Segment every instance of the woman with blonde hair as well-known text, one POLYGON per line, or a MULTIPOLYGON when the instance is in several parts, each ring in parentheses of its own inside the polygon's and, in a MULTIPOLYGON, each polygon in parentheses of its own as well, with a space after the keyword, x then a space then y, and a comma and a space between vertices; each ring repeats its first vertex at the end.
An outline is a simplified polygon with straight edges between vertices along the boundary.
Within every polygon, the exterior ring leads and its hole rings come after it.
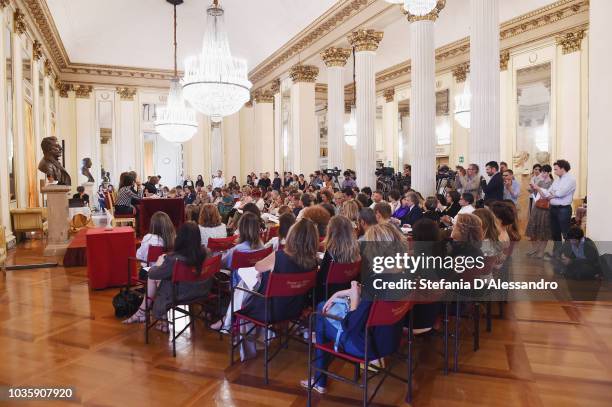
POLYGON ((352 223, 354 228, 356 228, 359 217, 359 213, 360 207, 356 200, 348 200, 343 203, 340 211, 340 215, 344 216, 349 219, 352 223))
MULTIPOLYGON (((317 288, 316 292, 318 301, 324 300, 326 290, 325 287, 327 279, 327 275, 332 262, 336 263, 345 264, 354 263, 360 259, 360 248, 351 221, 344 216, 340 215, 331 218, 327 228, 327 233, 324 241, 325 251, 317 277, 317 288)), ((328 287, 327 293, 331 294, 337 291, 348 288, 348 285, 335 285, 332 287, 328 287)))
POLYGON ((227 230, 226 225, 222 223, 222 219, 216 205, 208 203, 203 205, 199 213, 198 221, 201 238, 201 243, 203 246, 207 246, 209 238, 223 238, 227 237, 227 230))
POLYGON ((506 245, 502 239, 502 237, 499 224, 493 212, 485 207, 474 210, 473 215, 477 216, 482 221, 483 239, 482 249, 486 257, 498 257, 497 264, 501 264, 505 260, 504 249, 506 245))

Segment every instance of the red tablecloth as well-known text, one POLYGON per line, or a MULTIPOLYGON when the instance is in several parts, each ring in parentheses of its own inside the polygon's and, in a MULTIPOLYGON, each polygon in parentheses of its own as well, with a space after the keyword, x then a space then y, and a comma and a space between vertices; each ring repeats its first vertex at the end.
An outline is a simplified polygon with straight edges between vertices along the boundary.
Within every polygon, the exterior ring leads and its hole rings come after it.
POLYGON ((87 249, 87 268, 90 288, 95 289, 100 289, 120 286, 126 284, 127 275, 128 257, 135 257, 136 249, 136 242, 134 231, 131 227, 117 227, 111 230, 107 230, 104 228, 93 228, 88 230, 86 235, 87 249))
POLYGON ((184 221, 185 216, 184 213, 185 205, 183 200, 179 198, 171 198, 165 199, 143 199, 140 204, 139 225, 139 236, 143 236, 148 233, 149 226, 151 217, 155 212, 160 211, 165 212, 169 216, 177 230, 181 226, 184 221))
POLYGON ((87 228, 83 228, 74 236, 65 253, 63 261, 63 265, 66 267, 84 266, 87 264, 86 247, 86 235, 88 230, 87 228))

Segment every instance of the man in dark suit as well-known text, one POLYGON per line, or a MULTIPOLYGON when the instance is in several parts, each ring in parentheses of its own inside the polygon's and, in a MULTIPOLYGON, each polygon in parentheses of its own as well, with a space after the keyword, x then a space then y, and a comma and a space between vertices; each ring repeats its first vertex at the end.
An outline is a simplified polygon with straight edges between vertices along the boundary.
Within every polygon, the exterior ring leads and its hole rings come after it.
POLYGON ((282 181, 278 172, 274 172, 274 178, 272 182, 272 188, 273 190, 280 191, 281 185, 282 185, 282 181))
POLYGON ((411 226, 423 217, 423 211, 419 204, 419 200, 418 196, 414 193, 409 193, 406 199, 408 199, 410 206, 409 210, 400 220, 402 226, 406 224, 411 225, 411 226))
POLYGON ((499 164, 495 161, 491 161, 486 164, 486 173, 490 178, 488 183, 482 178, 481 183, 482 189, 485 195, 483 200, 486 202, 496 200, 503 200, 504 188, 504 184, 502 175, 499 171, 499 164))

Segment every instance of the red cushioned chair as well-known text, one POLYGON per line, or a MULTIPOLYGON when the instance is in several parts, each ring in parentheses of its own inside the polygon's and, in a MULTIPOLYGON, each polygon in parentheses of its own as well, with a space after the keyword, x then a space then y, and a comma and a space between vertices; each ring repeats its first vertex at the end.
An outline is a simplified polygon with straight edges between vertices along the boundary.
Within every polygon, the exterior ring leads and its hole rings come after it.
POLYGON ((128 264, 127 289, 129 290, 132 284, 139 285, 146 284, 146 280, 141 280, 138 275, 138 265, 141 263, 146 263, 147 266, 152 266, 165 251, 164 246, 149 246, 146 259, 140 259, 136 257, 128 257, 128 264), (136 275, 133 274, 136 270, 136 275))
POLYGON ((337 263, 333 261, 330 263, 325 286, 325 299, 329 299, 329 288, 330 284, 347 284, 354 280, 356 280, 359 275, 361 268, 361 260, 353 263, 337 263))
MULTIPOLYGON (((359 357, 340 351, 335 351, 333 343, 320 344, 312 342, 312 334, 316 315, 339 320, 339 317, 313 312, 310 316, 310 330, 308 374, 309 381, 307 405, 311 407, 312 399, 312 389, 315 384, 312 379, 316 373, 325 373, 331 378, 362 388, 362 403, 365 407, 372 401, 380 387, 389 375, 407 384, 408 389, 406 399, 409 404, 412 400, 412 344, 413 340, 411 323, 409 329, 408 351, 407 355, 399 355, 399 344, 394 353, 401 359, 405 359, 408 365, 408 378, 403 378, 392 372, 393 363, 389 363, 386 368, 371 364, 372 360, 382 357, 386 358, 393 355, 375 355, 371 353, 372 344, 369 344, 370 332, 374 327, 390 326, 400 323, 413 306, 412 301, 387 301, 375 300, 371 306, 365 328, 365 340, 364 357, 359 357), (361 379, 356 375, 351 379, 324 369, 317 368, 314 363, 314 348, 353 364, 357 373, 360 365, 364 366, 361 379), (376 387, 370 398, 368 398, 368 382, 380 374, 384 375, 376 387)), ((401 342, 398 337, 397 344, 401 342)))
POLYGON ((207 248, 214 253, 218 252, 222 252, 230 249, 236 245, 237 235, 233 235, 226 238, 209 238, 207 248))
POLYGON ((265 308, 264 313, 264 320, 258 320, 241 313, 240 310, 234 312, 234 303, 232 294, 231 308, 235 321, 235 328, 231 330, 232 337, 231 342, 230 365, 234 364, 234 350, 258 327, 264 328, 264 382, 268 385, 268 364, 279 352, 282 348, 287 347, 292 332, 299 322, 303 310, 282 321, 270 321, 269 309, 272 298, 285 297, 295 297, 306 296, 311 290, 314 298, 314 288, 316 284, 316 278, 317 268, 309 272, 301 273, 270 272, 264 294, 240 287, 234 288, 264 299, 265 308), (279 348, 269 357, 269 344, 274 338, 269 338, 269 332, 273 325, 287 327, 283 336, 278 329, 278 334, 276 338, 280 341, 279 348), (240 331, 240 327, 248 323, 253 323, 252 327, 243 335, 240 331), (236 341, 236 333, 241 340, 236 341))
POLYGON ((268 247, 260 250, 255 251, 247 252, 234 251, 232 255, 232 261, 230 267, 231 271, 235 271, 241 268, 248 267, 252 267, 259 261, 265 258, 272 253, 273 249, 272 247, 268 247))
POLYGON ((273 225, 275 226, 270 226, 267 230, 266 236, 264 242, 265 243, 266 243, 275 237, 278 237, 279 233, 279 226, 277 225, 273 225))
MULTIPOLYGON (((196 304, 200 304, 208 298, 208 293, 189 301, 178 301, 177 294, 178 283, 193 283, 210 279, 220 270, 221 262, 221 256, 215 256, 207 259, 202 265, 201 273, 196 275, 195 267, 188 266, 184 261, 176 260, 173 267, 172 282, 172 302, 168 309, 172 314, 172 318, 167 323, 172 326, 172 338, 173 356, 176 357, 176 340, 187 328, 191 327, 193 332, 195 328, 195 320, 201 317, 197 314, 191 312, 191 305, 196 304), (176 321, 183 318, 189 318, 189 322, 185 326, 177 335, 176 330, 176 321), (176 312, 182 314, 177 319, 176 312), (187 305, 187 309, 183 308, 187 305)), ((149 336, 148 335, 149 329, 153 327, 159 320, 156 319, 150 323, 150 310, 148 301, 145 301, 145 343, 148 343, 149 336)), ((145 294, 148 298, 148 288, 145 284, 145 294)))

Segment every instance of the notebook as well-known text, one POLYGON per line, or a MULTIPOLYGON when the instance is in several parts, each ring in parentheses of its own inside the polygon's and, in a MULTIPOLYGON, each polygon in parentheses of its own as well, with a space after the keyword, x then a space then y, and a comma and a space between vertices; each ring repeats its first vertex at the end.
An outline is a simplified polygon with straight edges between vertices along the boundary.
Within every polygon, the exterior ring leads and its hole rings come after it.
POLYGON ((253 290, 256 285, 259 281, 257 277, 258 273, 255 267, 249 267, 245 268, 238 268, 238 274, 250 290, 253 290))

